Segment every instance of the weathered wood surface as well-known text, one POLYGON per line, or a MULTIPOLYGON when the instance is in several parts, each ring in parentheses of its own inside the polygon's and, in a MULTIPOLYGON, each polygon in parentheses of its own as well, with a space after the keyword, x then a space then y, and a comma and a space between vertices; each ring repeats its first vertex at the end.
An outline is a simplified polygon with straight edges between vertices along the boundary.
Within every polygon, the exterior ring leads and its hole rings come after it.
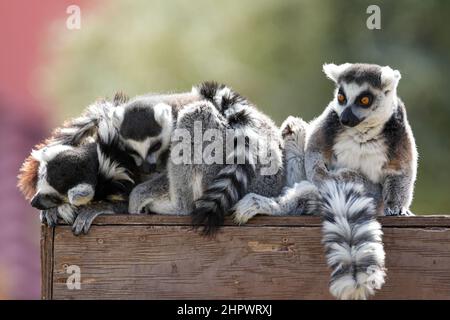
MULTIPOLYGON (((43 251, 43 298, 64 299, 282 299, 332 299, 328 291, 329 271, 326 266, 321 243, 320 220, 316 217, 258 217, 245 226, 234 226, 230 220, 215 239, 204 239, 189 227, 189 217, 116 215, 101 217, 96 221, 88 235, 74 237, 69 226, 59 226, 54 229, 43 227, 42 247, 43 251), (81 290, 68 290, 66 283, 69 276, 66 272, 67 265, 78 265, 81 269, 81 290)), ((387 282, 374 298, 381 299, 450 299, 450 217, 442 216, 428 216, 430 217, 380 218, 385 235, 384 239, 387 256, 387 282)))

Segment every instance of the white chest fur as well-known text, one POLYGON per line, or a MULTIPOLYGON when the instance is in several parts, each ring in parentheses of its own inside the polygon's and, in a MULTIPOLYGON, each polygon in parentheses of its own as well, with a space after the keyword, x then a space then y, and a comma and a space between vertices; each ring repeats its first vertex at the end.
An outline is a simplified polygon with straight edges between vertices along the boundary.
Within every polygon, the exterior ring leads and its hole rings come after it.
POLYGON ((387 149, 384 138, 380 135, 377 135, 369 140, 367 136, 359 134, 353 131, 347 130, 337 136, 333 147, 334 155, 332 162, 332 166, 336 169, 345 168, 356 170, 362 173, 374 183, 380 183, 383 177, 383 167, 387 161, 387 149))

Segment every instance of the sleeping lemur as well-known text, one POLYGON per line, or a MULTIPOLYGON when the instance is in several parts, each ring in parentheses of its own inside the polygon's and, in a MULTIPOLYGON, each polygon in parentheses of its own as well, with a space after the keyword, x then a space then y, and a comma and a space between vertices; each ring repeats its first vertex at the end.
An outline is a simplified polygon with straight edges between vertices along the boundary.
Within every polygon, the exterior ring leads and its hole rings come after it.
MULTIPOLYGON (((273 121, 259 111, 246 99, 226 86, 211 82, 205 82, 189 92, 169 95, 150 95, 138 97, 116 110, 116 128, 127 151, 141 162, 148 162, 157 167, 161 164, 167 164, 167 175, 162 175, 156 180, 150 180, 136 187, 130 196, 129 213, 152 212, 162 214, 191 214, 194 226, 204 226, 203 232, 212 235, 223 222, 224 216, 228 214, 231 207, 249 191, 257 192, 267 196, 273 196, 279 193, 284 183, 284 176, 282 168, 282 142, 273 121), (226 146, 228 154, 221 158, 222 163, 205 163, 200 153, 200 163, 196 163, 195 154, 183 154, 188 157, 186 163, 175 163, 170 151, 179 149, 182 144, 181 138, 189 136, 195 140, 208 135, 209 130, 217 130, 223 139, 219 148, 225 147, 225 134, 232 131, 235 136, 230 146, 226 146), (255 158, 264 152, 270 159, 270 163, 262 163, 255 158), (242 148, 234 146, 238 141, 243 142, 242 148), (254 144, 245 142, 247 138, 254 142, 260 142, 254 144), (197 123, 200 131, 195 131, 197 123), (181 137, 177 135, 181 132, 185 134, 181 137), (264 138, 266 143, 261 143, 264 138)), ((199 140, 206 151, 206 141, 199 140)))
POLYGON ((309 124, 292 117, 287 120, 284 131, 295 137, 300 137, 297 142, 297 155, 292 158, 301 158, 304 149, 304 163, 297 160, 298 168, 287 166, 287 171, 298 172, 298 182, 277 198, 266 198, 256 194, 248 194, 234 208, 234 218, 237 223, 244 223, 257 214, 280 215, 291 214, 290 209, 310 198, 311 187, 308 181, 313 182, 318 189, 319 204, 318 211, 323 217, 323 242, 325 246, 328 264, 333 271, 330 283, 330 292, 340 299, 365 299, 384 284, 385 271, 384 264, 385 255, 381 238, 381 226, 376 220, 376 215, 412 215, 409 209, 412 199, 417 167, 417 153, 414 138, 406 116, 406 110, 403 103, 397 95, 397 86, 401 76, 399 71, 376 65, 347 63, 342 65, 324 64, 324 72, 336 85, 335 96, 323 113, 309 124))
POLYGON ((31 154, 25 161, 20 170, 18 185, 25 197, 31 201, 31 205, 41 211, 41 220, 51 226, 57 223, 59 217, 67 223, 72 224, 74 234, 87 233, 93 220, 100 214, 113 213, 126 213, 128 196, 139 174, 139 170, 131 156, 119 149, 117 135, 98 135, 98 128, 111 127, 113 110, 115 106, 125 102, 126 98, 122 94, 117 94, 112 103, 104 100, 99 101, 88 107, 86 112, 81 116, 65 123, 62 127, 55 130, 50 138, 35 147, 31 154))

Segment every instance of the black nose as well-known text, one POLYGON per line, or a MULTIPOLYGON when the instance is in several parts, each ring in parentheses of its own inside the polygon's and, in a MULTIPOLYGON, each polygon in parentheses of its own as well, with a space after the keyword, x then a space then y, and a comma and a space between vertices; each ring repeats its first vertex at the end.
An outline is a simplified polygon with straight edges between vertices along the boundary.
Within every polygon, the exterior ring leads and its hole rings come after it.
POLYGON ((55 200, 53 200, 46 196, 45 195, 37 194, 32 199, 30 204, 33 207, 40 210, 45 210, 53 208, 58 206, 60 204, 55 200))
POLYGON ((344 126, 353 127, 359 124, 363 119, 359 119, 352 111, 350 107, 347 107, 342 113, 340 117, 340 121, 344 126))
POLYGON ((141 167, 142 172, 145 174, 149 174, 155 172, 157 168, 156 164, 151 164, 147 162, 144 162, 141 167))
POLYGON ((44 210, 47 209, 43 204, 41 200, 42 200, 42 197, 39 195, 37 195, 33 197, 31 201, 31 206, 35 208, 40 210, 44 210))

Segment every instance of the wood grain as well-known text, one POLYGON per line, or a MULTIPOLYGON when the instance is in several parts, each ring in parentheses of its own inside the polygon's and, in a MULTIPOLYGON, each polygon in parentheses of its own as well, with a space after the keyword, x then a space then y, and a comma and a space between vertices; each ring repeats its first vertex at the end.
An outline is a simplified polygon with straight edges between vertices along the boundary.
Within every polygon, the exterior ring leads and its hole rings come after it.
MULTIPOLYGON (((238 227, 227 224, 215 239, 207 240, 190 229, 188 217, 164 216, 140 216, 118 215, 99 218, 87 236, 74 237, 68 225, 55 227, 53 246, 53 299, 60 299, 330 299, 328 288, 329 271, 326 266, 321 243, 320 222, 317 217, 283 217, 279 218, 261 217, 253 220, 249 225, 238 227), (78 265, 81 269, 81 290, 69 290, 65 284, 69 275, 65 271, 68 265, 78 265)), ((374 298, 379 299, 450 299, 450 230, 449 217, 433 217, 381 218, 385 235, 384 239, 387 256, 388 279, 385 286, 374 298)))

